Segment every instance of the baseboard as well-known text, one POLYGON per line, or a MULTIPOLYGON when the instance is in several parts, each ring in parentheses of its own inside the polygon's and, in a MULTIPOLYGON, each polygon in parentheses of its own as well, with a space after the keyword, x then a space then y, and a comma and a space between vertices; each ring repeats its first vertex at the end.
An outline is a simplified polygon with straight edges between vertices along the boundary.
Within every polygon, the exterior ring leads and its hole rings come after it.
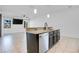
POLYGON ((75 37, 67 36, 63 36, 62 34, 61 38, 65 37, 68 38, 75 39, 79 39, 79 38, 75 37))

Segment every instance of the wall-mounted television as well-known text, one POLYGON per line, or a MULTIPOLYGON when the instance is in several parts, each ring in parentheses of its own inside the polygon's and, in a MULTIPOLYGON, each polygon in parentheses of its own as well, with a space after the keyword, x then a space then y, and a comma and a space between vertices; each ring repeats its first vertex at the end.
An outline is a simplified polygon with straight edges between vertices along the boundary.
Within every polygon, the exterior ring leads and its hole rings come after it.
POLYGON ((23 24, 23 19, 13 19, 13 24, 23 24))

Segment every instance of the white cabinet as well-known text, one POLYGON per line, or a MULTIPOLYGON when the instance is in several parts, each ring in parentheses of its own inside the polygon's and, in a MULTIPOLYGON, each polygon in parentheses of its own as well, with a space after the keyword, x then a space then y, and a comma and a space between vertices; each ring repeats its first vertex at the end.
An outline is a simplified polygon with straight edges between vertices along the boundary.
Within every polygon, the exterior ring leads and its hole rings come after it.
POLYGON ((49 34, 47 33, 41 33, 43 34, 39 34, 39 53, 41 53, 46 52, 49 48, 49 34))

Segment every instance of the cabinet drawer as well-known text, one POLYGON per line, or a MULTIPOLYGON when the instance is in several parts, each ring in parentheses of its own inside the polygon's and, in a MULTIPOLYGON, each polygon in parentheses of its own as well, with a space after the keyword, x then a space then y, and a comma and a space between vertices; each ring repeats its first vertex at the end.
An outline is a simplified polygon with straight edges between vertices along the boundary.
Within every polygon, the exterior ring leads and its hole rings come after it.
POLYGON ((48 33, 50 34, 48 35, 53 35, 53 31, 48 33))

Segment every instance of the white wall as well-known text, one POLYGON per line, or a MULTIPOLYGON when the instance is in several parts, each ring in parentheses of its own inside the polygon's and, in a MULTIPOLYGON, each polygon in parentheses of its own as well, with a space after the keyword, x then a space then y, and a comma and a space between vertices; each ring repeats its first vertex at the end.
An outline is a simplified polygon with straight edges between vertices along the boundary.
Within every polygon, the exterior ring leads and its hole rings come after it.
MULTIPOLYGON (((10 17, 18 16, 22 16, 24 14, 29 17, 30 17, 30 27, 37 27, 44 26, 44 23, 47 22, 49 27, 50 26, 51 26, 55 28, 59 28, 61 31, 61 35, 66 36, 72 37, 79 38, 79 25, 78 27, 79 23, 78 25, 79 21, 78 18, 79 20, 79 7, 78 6, 73 8, 65 8, 65 6, 62 6, 64 8, 60 8, 62 7, 60 6, 56 7, 58 6, 51 6, 53 7, 47 6, 49 7, 45 6, 34 6, 36 7, 30 6, 31 7, 27 6, 28 7, 24 6, 25 7, 21 6, 4 6, 4 8, 2 10, 4 15, 6 15, 10 17), (38 9, 38 11, 36 15, 33 13, 33 9, 36 8, 38 9), (50 18, 48 20, 46 16, 47 12, 48 13, 50 14, 50 18)), ((12 27, 15 29, 15 27, 18 29, 23 27, 23 24, 22 27, 13 25, 12 27)), ((12 32, 13 28, 12 30, 9 32, 12 32)), ((22 31, 21 28, 20 31, 22 31)), ((6 32, 8 32, 7 30, 6 32)))
MULTIPOLYGON (((3 18, 2 18, 3 20, 2 20, 2 35, 10 33, 25 32, 27 30, 24 28, 24 21, 27 21, 28 22, 28 20, 27 19, 23 18, 23 15, 28 14, 28 12, 25 12, 26 11, 26 9, 23 9, 23 8, 27 8, 27 7, 22 7, 22 6, 5 6, 5 7, 3 6, 3 8, 2 8, 2 15, 3 15, 3 18), (16 25, 12 24, 12 22, 11 22, 11 28, 8 28, 6 29, 4 28, 4 20, 8 18, 11 19, 11 21, 13 21, 13 18, 19 18, 19 19, 23 19, 23 24, 19 24, 20 25, 16 24, 16 25)), ((27 10, 28 11, 28 10, 27 10)))
POLYGON ((79 9, 77 8, 75 9, 71 9, 61 13, 57 14, 54 20, 54 23, 57 24, 57 27, 61 28, 61 32, 63 36, 67 36, 77 38, 79 38, 79 25, 78 27, 79 23, 79 9), (59 24, 60 24, 60 25, 59 26, 59 24))
POLYGON ((48 25, 54 27, 55 28, 59 28, 61 30, 61 34, 62 36, 66 36, 75 38, 79 38, 79 25, 78 27, 79 23, 79 8, 72 8, 74 9, 69 9, 63 12, 55 13, 51 15, 50 19, 49 19, 42 17, 39 16, 39 18, 34 19, 30 21, 30 25, 33 26, 37 27, 38 26, 43 26, 44 22, 46 22, 47 20, 48 25))
MULTIPOLYGON (((13 24, 14 13, 11 13, 7 12, 9 13, 4 12, 3 14, 2 12, 2 35, 11 33, 24 32, 25 31, 24 26, 24 21, 23 24, 15 24, 17 25, 13 24), (7 19, 11 20, 11 28, 4 28, 4 20, 6 20, 7 19), (13 16, 12 17, 12 15, 13 15, 13 16)), ((23 19, 20 17, 14 17, 16 18, 23 19)))

